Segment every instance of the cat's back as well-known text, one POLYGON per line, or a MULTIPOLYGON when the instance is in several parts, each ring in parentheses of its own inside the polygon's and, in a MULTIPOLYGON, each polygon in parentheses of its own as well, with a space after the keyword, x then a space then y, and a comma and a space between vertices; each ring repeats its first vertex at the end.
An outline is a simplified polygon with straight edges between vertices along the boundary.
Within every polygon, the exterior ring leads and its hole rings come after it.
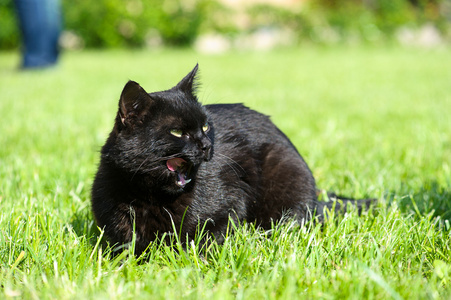
MULTIPOLYGON (((307 165, 290 140, 273 124, 268 116, 250 109, 241 104, 218 104, 205 106, 214 129, 213 140, 214 147, 212 160, 203 164, 200 173, 207 178, 221 178, 224 185, 211 194, 212 199, 224 194, 223 200, 228 199, 228 205, 232 207, 234 211, 240 211, 239 205, 243 205, 243 198, 247 206, 245 220, 257 220, 259 224, 266 228, 270 228, 270 220, 279 220, 282 216, 282 212, 288 209, 299 216, 305 216, 305 206, 316 198, 315 182, 307 165), (216 176, 211 174, 217 172, 216 176)), ((210 187, 210 180, 201 181, 210 187)))
POLYGON ((253 144, 270 143, 283 143, 290 147, 294 148, 289 140, 272 122, 268 116, 253 110, 241 104, 214 104, 205 106, 215 129, 215 136, 223 141, 234 140, 241 138, 245 138, 253 144))
POLYGON ((234 104, 218 104, 206 105, 205 107, 215 123, 220 123, 217 125, 232 125, 232 122, 237 121, 241 121, 234 125, 241 125, 245 126, 249 124, 260 123, 266 123, 269 121, 269 117, 253 110, 247 107, 240 103, 234 104))

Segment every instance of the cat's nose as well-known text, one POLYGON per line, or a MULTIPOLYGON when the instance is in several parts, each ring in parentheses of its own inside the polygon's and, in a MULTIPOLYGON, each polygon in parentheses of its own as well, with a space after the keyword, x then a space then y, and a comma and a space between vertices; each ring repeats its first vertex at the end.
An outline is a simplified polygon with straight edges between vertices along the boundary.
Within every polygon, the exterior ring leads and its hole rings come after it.
POLYGON ((209 161, 211 158, 211 152, 212 144, 209 138, 205 137, 201 139, 199 145, 198 143, 199 149, 200 151, 201 149, 201 155, 203 155, 204 162, 205 161, 209 161))
POLYGON ((209 161, 211 158, 211 144, 207 144, 209 145, 203 145, 202 150, 204 157, 204 161, 209 161))
POLYGON ((197 141, 197 154, 198 158, 205 160, 203 161, 208 161, 211 159, 212 153, 212 143, 209 137, 204 134, 198 138, 197 141))

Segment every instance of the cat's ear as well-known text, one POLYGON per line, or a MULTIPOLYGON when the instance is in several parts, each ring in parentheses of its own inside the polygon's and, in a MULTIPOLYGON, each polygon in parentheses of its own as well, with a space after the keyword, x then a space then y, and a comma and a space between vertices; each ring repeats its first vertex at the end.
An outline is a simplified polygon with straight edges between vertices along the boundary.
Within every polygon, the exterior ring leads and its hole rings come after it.
POLYGON ((118 117, 123 125, 132 124, 137 121, 142 120, 142 117, 147 114, 152 101, 152 99, 146 91, 137 83, 133 81, 128 81, 123 90, 120 97, 118 117))
POLYGON ((192 98, 196 100, 196 90, 198 86, 197 78, 198 64, 196 64, 196 65, 192 71, 187 75, 177 84, 176 88, 191 96, 192 96, 192 98))

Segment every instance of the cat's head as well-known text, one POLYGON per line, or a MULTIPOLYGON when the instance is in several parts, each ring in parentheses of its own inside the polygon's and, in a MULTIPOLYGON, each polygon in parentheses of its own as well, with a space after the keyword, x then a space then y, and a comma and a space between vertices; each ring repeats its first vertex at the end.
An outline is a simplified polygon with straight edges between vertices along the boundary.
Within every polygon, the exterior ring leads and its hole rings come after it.
POLYGON ((116 165, 131 176, 145 178, 147 183, 169 193, 179 193, 190 187, 200 164, 211 159, 212 153, 213 128, 204 107, 198 102, 195 91, 198 65, 174 87, 168 90, 148 94, 137 82, 129 81, 125 86, 120 97, 119 106, 114 129, 104 148, 103 154, 108 160, 113 160, 116 165))

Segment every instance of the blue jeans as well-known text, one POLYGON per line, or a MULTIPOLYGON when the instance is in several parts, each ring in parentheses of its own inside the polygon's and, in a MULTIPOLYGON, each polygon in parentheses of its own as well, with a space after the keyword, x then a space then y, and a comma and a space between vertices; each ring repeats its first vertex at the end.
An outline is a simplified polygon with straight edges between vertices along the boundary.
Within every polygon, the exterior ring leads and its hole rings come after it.
POLYGON ((15 0, 17 14, 19 21, 22 34, 23 44, 23 57, 22 68, 44 67, 50 66, 56 63, 58 58, 59 52, 58 41, 62 26, 60 5, 59 0, 15 0))

